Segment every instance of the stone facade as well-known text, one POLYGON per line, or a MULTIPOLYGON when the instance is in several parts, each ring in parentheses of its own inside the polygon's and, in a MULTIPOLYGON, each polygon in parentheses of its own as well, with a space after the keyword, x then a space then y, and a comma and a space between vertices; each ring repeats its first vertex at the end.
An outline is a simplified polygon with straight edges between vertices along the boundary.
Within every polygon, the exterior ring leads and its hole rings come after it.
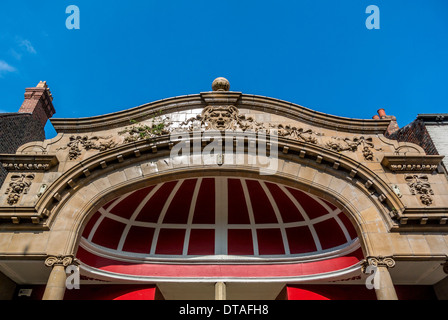
MULTIPOLYGON (((0 190, 0 271, 23 284, 48 282, 44 298, 63 298, 63 267, 51 268, 55 276, 51 277, 43 262, 49 257, 76 257, 82 232, 95 212, 112 200, 151 184, 194 177, 225 176, 258 179, 300 189, 333 204, 345 213, 356 230, 364 258, 364 267, 359 263, 353 282, 359 285, 366 281, 361 269, 370 264, 380 269, 382 281, 377 293, 378 299, 396 299, 394 284, 435 286, 447 276, 443 267, 448 255, 448 185, 445 173, 441 165, 443 158, 426 145, 420 145, 408 139, 392 140, 395 130, 394 119, 387 118, 367 120, 342 118, 320 113, 285 101, 230 91, 224 80, 214 82, 214 91, 159 101, 114 114, 83 119, 52 119, 58 136, 50 140, 30 142, 21 146, 14 155, 1 155, 0 160, 9 174, 0 190), (35 277, 13 269, 22 270, 22 263, 32 259, 38 271, 35 277), (270 154, 254 157, 250 150, 260 151, 262 146, 269 146, 270 154), (214 142, 214 156, 207 159, 200 155, 214 142), (274 170, 265 167, 274 154, 278 156, 274 170), (231 150, 230 154, 220 151, 219 145, 231 150), (393 264, 379 263, 386 256, 393 264)), ((345 280, 342 276, 336 276, 332 282, 345 280)), ((96 274, 87 272, 84 276, 91 277, 96 274)), ((221 289, 219 297, 226 297, 221 289)))

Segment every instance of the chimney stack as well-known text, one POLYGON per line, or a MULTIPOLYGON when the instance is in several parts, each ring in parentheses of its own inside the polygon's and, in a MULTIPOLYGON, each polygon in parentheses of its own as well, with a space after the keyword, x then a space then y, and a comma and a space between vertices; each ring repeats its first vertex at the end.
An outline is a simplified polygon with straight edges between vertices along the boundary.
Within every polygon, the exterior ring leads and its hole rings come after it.
POLYGON ((46 123, 56 112, 52 103, 53 99, 52 95, 45 81, 41 81, 36 87, 32 88, 27 88, 25 92, 25 99, 20 109, 19 108, 19 113, 28 113, 33 115, 33 117, 40 121, 43 127, 45 127, 46 123))
POLYGON ((372 119, 376 120, 385 119, 390 119, 391 121, 388 128, 385 133, 385 136, 388 137, 399 130, 399 128, 396 117, 387 115, 385 109, 382 108, 377 111, 378 114, 373 116, 372 119))

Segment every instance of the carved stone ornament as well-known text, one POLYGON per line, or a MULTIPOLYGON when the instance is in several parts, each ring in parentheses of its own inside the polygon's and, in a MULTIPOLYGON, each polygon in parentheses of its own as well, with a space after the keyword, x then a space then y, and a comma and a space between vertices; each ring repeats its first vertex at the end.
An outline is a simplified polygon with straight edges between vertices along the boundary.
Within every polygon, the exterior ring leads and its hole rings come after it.
POLYGON ((379 257, 367 257, 364 261, 362 265, 362 272, 365 273, 365 271, 368 266, 383 267, 390 268, 394 268, 396 264, 394 259, 391 257, 377 256, 379 257))
POLYGON ((394 172, 419 172, 423 171, 430 172, 436 171, 444 158, 444 156, 430 155, 421 155, 413 156, 405 155, 407 156, 399 155, 385 155, 382 161, 382 165, 394 172))
POLYGON ((230 89, 230 85, 229 81, 226 78, 220 77, 216 79, 215 79, 212 84, 212 90, 215 91, 229 91, 230 89))
POLYGON ((3 163, 3 166, 5 170, 12 171, 46 171, 50 168, 50 164, 38 164, 18 163, 20 164, 14 163, 3 163))
MULTIPOLYGON (((126 134, 124 141, 124 143, 128 143, 143 140, 151 139, 156 137, 165 135, 169 135, 172 131, 170 127, 172 123, 168 121, 168 117, 162 117, 153 117, 151 125, 146 125, 139 123, 118 133, 120 135, 126 134)), ((137 123, 134 120, 133 123, 137 123)))
POLYGON ((420 200, 424 205, 429 206, 433 203, 432 195, 434 195, 433 191, 430 184, 428 183, 429 179, 427 175, 405 175, 405 179, 413 195, 420 195, 420 200))
POLYGON ((6 190, 5 194, 8 194, 7 201, 8 205, 14 205, 18 203, 22 195, 23 194, 27 194, 31 185, 33 180, 34 180, 35 176, 34 174, 14 174, 11 178, 11 182, 6 190))
POLYGON ((76 160, 82 153, 82 149, 87 150, 96 150, 103 151, 114 148, 117 144, 113 140, 109 139, 112 137, 101 137, 75 136, 71 136, 69 142, 66 147, 59 148, 58 150, 64 150, 69 148, 69 160, 76 160), (100 141, 102 140, 108 140, 106 141, 100 141))
POLYGON ((45 265, 48 267, 61 266, 68 267, 68 266, 73 264, 76 263, 76 259, 74 257, 69 255, 70 256, 49 256, 45 261, 45 265))
POLYGON ((360 147, 366 161, 373 161, 373 154, 372 150, 374 146, 372 138, 358 137, 351 138, 326 137, 322 134, 309 129, 305 129, 283 124, 274 125, 269 123, 256 122, 254 118, 239 114, 238 108, 233 105, 211 105, 204 108, 202 113, 181 123, 176 128, 166 119, 157 118, 153 120, 151 125, 139 124, 118 133, 121 134, 127 134, 123 142, 127 143, 152 138, 177 132, 192 132, 212 130, 224 132, 225 131, 236 131, 271 134, 272 132, 276 132, 278 136, 313 144, 338 152, 348 151, 357 152, 360 147))
POLYGON ((37 155, 17 154, 0 154, 0 161, 4 169, 11 172, 36 172, 47 171, 59 163, 56 155, 41 154, 37 155))

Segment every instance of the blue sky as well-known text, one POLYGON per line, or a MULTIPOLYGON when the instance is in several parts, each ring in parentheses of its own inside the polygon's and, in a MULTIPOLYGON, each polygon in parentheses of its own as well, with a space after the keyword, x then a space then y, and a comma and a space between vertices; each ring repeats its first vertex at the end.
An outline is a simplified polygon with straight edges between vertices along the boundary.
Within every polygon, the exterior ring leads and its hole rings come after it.
MULTIPOLYGON (((421 113, 448 113, 448 0, 300 0, 278 1, 227 0, 215 1, 205 0, 123 1, 51 0, 39 1, 23 0, 19 1, 3 1, 0 13, 0 112, 17 112, 22 102, 25 88, 34 86, 45 79, 53 92, 57 118, 88 117, 127 109, 164 98, 210 91, 212 81, 220 75, 230 80, 231 90, 283 99, 321 112, 352 118, 370 119, 379 108, 385 108, 387 113, 397 117, 400 127, 410 123, 421 113), (71 4, 80 8, 80 30, 66 29, 66 8, 71 4), (367 30, 365 23, 367 18, 366 7, 376 5, 380 10, 380 30, 367 30)), ((52 137, 55 131, 48 124, 47 136, 52 137)))

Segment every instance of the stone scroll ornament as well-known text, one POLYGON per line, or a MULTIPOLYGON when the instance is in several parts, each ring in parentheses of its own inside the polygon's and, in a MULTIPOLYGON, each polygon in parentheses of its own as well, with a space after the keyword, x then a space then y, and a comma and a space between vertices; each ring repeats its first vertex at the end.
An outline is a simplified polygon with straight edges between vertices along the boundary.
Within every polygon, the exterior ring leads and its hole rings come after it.
POLYGON ((35 176, 34 174, 14 174, 11 178, 11 182, 10 182, 5 194, 8 194, 7 201, 8 205, 14 205, 18 203, 20 199, 23 194, 27 194, 31 185, 33 180, 34 180, 35 176))
POLYGON ((76 136, 71 136, 69 142, 66 147, 59 148, 58 150, 62 150, 69 149, 69 153, 68 155, 70 160, 76 160, 82 153, 82 149, 87 150, 96 150, 103 151, 114 148, 117 144, 113 140, 109 139, 112 137, 98 137, 76 136), (105 139, 107 141, 101 141, 105 139))
POLYGON ((420 199, 423 205, 430 206, 433 202, 432 195, 434 195, 432 188, 428 181, 429 181, 428 176, 424 175, 405 175, 405 179, 411 191, 412 195, 420 195, 420 199))
POLYGON ((232 105, 223 105, 219 106, 209 106, 205 107, 202 113, 181 123, 176 127, 172 127, 172 123, 166 118, 153 119, 151 125, 138 124, 119 133, 127 135, 124 140, 125 143, 154 138, 154 137, 173 133, 174 132, 189 132, 213 130, 222 131, 237 131, 268 134, 273 130, 277 131, 278 136, 313 144, 339 152, 348 151, 355 152, 362 148, 362 153, 366 161, 373 161, 373 154, 372 150, 374 146, 372 138, 356 137, 352 139, 348 138, 326 137, 322 134, 309 129, 308 130, 285 124, 279 124, 275 125, 267 123, 257 122, 254 118, 239 114, 238 108, 232 105))
POLYGON ((45 266, 49 267, 60 266, 68 267, 69 265, 76 264, 78 263, 74 256, 68 255, 70 256, 49 256, 45 261, 45 266))
POLYGON ((380 267, 393 268, 395 267, 396 263, 393 257, 386 257, 382 256, 374 257, 371 256, 366 258, 363 262, 361 266, 362 268, 362 272, 365 273, 368 266, 380 267))

